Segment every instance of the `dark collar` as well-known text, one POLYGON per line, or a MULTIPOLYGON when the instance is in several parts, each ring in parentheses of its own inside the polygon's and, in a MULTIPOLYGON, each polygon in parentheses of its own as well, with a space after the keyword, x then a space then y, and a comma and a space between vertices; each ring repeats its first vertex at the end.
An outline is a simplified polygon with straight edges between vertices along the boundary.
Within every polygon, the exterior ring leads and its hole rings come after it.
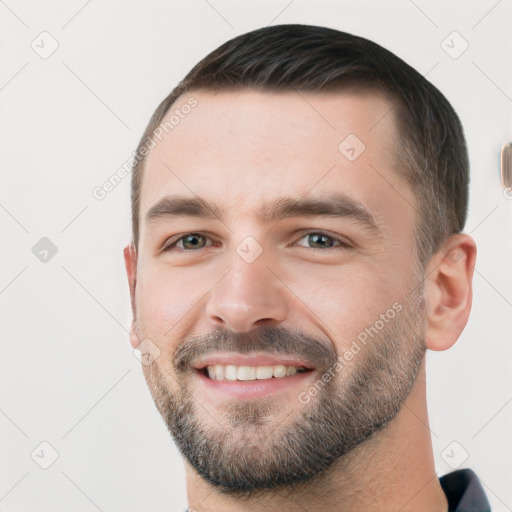
POLYGON ((483 489, 475 473, 470 469, 460 469, 445 475, 440 478, 440 483, 449 503, 449 512, 491 512, 490 505, 483 489))

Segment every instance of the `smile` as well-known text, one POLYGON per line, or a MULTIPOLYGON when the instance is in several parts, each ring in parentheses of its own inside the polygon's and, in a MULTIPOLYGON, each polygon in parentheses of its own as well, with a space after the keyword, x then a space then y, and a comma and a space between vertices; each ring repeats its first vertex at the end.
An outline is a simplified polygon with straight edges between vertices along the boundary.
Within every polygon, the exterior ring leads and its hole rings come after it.
POLYGON ((308 371, 305 367, 287 366, 283 365, 265 366, 247 366, 225 365, 214 365, 207 366, 204 372, 209 378, 215 380, 246 381, 261 380, 273 378, 285 378, 300 373, 308 371))
POLYGON ((223 352, 210 355, 194 362, 193 367, 200 382, 204 389, 209 400, 221 399, 228 397, 244 400, 287 391, 295 394, 304 389, 316 373, 314 365, 306 359, 289 355, 276 355, 259 353, 245 354, 229 352, 223 352))

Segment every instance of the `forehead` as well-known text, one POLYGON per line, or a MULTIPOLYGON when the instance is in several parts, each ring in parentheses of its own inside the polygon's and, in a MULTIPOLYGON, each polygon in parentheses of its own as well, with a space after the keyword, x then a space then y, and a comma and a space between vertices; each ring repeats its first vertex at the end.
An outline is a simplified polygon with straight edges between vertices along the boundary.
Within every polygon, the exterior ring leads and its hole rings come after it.
POLYGON ((374 90, 318 93, 243 91, 193 91, 181 96, 164 117, 163 123, 175 116, 146 158, 141 193, 141 225, 147 211, 164 196, 178 194, 196 196, 222 204, 238 216, 251 215, 274 198, 285 196, 294 197, 323 195, 334 190, 348 194, 364 204, 374 203, 378 211, 380 203, 394 200, 397 210, 397 194, 396 187, 405 187, 393 169, 395 164, 393 139, 396 135, 391 100, 374 90))

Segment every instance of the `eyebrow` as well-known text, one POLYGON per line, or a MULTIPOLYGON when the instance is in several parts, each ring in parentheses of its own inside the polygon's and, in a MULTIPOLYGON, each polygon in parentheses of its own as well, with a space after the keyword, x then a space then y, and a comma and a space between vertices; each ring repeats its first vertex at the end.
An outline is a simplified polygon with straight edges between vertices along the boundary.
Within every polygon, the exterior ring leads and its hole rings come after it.
MULTIPOLYGON (((371 212, 359 202, 343 194, 334 194, 326 197, 310 198, 279 197, 271 202, 263 204, 258 213, 259 217, 267 221, 277 221, 289 218, 302 217, 314 217, 321 216, 326 217, 349 218, 376 234, 383 234, 383 230, 377 222, 371 212)), ((207 201, 199 197, 192 197, 173 195, 162 198, 146 212, 146 224, 182 216, 226 221, 226 211, 214 202, 207 201)))

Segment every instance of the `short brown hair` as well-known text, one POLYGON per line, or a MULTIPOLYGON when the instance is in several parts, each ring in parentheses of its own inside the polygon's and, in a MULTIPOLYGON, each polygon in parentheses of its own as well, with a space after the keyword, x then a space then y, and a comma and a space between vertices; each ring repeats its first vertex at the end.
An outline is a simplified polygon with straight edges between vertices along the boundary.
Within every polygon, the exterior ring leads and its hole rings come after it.
POLYGON ((240 35, 223 44, 200 61, 158 106, 151 119, 139 144, 133 169, 131 190, 133 242, 138 247, 140 198, 144 159, 139 152, 176 100, 185 93, 196 90, 208 91, 254 89, 265 91, 288 91, 317 92, 348 89, 348 87, 373 88, 383 92, 393 100, 394 114, 398 129, 395 139, 397 170, 411 186, 418 199, 419 208, 416 226, 416 246, 419 262, 424 264, 450 234, 462 231, 466 222, 469 184, 469 162, 463 129, 456 112, 441 92, 418 72, 391 52, 367 39, 329 28, 309 25, 288 24, 266 27, 240 35))

